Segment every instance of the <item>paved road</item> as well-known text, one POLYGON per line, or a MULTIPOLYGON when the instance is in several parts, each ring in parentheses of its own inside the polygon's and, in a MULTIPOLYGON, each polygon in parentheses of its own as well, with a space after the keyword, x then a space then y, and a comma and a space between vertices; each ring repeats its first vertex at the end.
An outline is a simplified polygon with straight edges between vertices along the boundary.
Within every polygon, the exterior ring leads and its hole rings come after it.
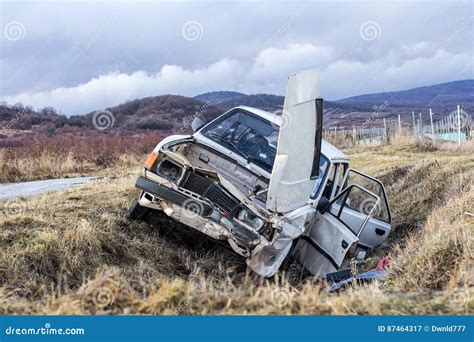
POLYGON ((87 183, 98 178, 96 177, 78 177, 76 178, 55 179, 36 181, 16 183, 12 183, 0 184, 0 200, 6 200, 11 199, 22 196, 30 196, 44 193, 49 192, 57 191, 63 189, 73 186, 87 183))

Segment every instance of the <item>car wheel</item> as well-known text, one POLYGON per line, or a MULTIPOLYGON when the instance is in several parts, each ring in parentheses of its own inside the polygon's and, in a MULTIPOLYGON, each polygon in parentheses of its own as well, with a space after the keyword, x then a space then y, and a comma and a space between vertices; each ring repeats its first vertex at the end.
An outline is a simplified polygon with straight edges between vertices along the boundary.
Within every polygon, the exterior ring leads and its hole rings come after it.
POLYGON ((145 219, 149 212, 149 208, 141 206, 138 202, 138 200, 134 200, 128 212, 128 218, 132 220, 141 220, 145 219))

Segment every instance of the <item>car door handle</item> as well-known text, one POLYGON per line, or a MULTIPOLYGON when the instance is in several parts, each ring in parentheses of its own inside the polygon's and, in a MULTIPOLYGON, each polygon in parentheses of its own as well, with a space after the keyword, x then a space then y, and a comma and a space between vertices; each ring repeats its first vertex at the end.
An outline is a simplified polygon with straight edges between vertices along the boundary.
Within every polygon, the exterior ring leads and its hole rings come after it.
POLYGON ((385 233, 385 231, 381 229, 377 228, 376 227, 375 231, 377 235, 383 236, 385 233))
POLYGON ((348 243, 344 240, 342 240, 342 248, 346 249, 348 247, 348 243))

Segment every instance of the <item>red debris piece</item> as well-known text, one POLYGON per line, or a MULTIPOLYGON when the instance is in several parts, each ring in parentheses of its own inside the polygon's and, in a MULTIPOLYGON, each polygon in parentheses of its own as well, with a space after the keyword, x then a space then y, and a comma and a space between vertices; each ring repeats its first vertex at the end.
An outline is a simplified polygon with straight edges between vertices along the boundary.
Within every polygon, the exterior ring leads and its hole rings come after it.
POLYGON ((376 266, 376 270, 386 270, 389 266, 390 261, 390 257, 388 255, 386 256, 385 256, 379 260, 376 266))

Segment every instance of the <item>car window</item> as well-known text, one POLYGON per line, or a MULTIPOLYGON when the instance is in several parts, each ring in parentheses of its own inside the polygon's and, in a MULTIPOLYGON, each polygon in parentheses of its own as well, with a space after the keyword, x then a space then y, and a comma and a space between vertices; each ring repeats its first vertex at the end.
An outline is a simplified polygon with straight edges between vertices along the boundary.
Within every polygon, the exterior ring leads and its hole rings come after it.
POLYGON ((312 191, 310 197, 312 199, 316 199, 318 196, 324 183, 324 179, 325 179, 328 173, 329 169, 329 165, 330 165, 328 160, 322 153, 320 157, 319 167, 319 171, 318 176, 314 179, 314 183, 312 191))
POLYGON ((344 178, 348 168, 348 164, 346 163, 341 163, 340 166, 340 171, 339 176, 337 182, 337 189, 336 194, 340 193, 345 187, 343 183, 344 182, 344 178))
MULTIPOLYGON (((374 218, 387 222, 391 222, 391 217, 387 199, 385 191, 383 187, 382 183, 355 170, 350 170, 346 178, 346 184, 343 186, 346 187, 356 184, 363 187, 381 198, 381 202, 374 212, 374 218)), ((366 201, 364 209, 366 213, 373 207, 373 203, 366 201)))

